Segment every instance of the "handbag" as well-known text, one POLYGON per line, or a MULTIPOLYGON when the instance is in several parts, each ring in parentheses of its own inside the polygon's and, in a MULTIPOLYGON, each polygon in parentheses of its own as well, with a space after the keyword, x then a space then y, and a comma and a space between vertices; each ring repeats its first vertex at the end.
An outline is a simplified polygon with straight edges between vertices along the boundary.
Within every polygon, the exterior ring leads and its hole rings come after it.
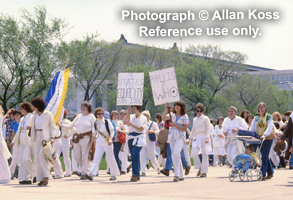
POLYGON ((118 136, 117 136, 120 143, 122 144, 126 143, 126 134, 119 132, 118 131, 118 136))
POLYGON ((276 134, 274 126, 273 129, 270 135, 265 138, 267 140, 272 140, 276 139, 276 134))
POLYGON ((52 145, 50 141, 48 142, 45 141, 47 140, 43 140, 42 143, 42 148, 46 157, 53 166, 56 164, 56 154, 54 146, 52 145))
MULTIPOLYGON (((156 135, 154 134, 148 134, 149 136, 150 141, 156 141, 156 135)), ((152 122, 148 130, 150 130, 153 124, 153 122, 152 122)))

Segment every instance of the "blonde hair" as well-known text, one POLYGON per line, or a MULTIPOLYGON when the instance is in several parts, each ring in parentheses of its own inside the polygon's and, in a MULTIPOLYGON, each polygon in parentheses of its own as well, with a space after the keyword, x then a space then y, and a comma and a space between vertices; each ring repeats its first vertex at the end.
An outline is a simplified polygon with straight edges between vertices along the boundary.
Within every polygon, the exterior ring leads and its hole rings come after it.
POLYGON ((147 116, 151 117, 150 112, 147 110, 146 110, 142 112, 143 115, 147 115, 147 116))

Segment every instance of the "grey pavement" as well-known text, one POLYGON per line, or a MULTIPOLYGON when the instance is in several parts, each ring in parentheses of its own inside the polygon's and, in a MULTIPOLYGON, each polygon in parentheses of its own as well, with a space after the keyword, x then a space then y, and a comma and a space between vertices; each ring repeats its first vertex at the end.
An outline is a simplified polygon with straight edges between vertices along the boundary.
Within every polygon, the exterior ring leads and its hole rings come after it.
POLYGON ((134 183, 130 181, 130 174, 119 176, 116 181, 109 181, 110 176, 106 174, 106 171, 100 171, 100 177, 95 177, 93 181, 84 180, 82 181, 76 176, 56 180, 50 179, 48 187, 39 187, 35 184, 26 186, 18 184, 18 180, 13 180, 8 184, 0 185, 0 199, 24 199, 78 199, 84 200, 91 199, 126 199, 133 200, 146 199, 151 200, 158 199, 162 200, 167 199, 235 199, 293 199, 293 170, 285 169, 276 169, 274 176, 271 180, 257 181, 255 176, 251 183, 246 180, 242 182, 237 178, 232 182, 229 181, 228 176, 231 169, 226 166, 222 167, 209 167, 208 178, 200 178, 196 177, 197 170, 192 168, 190 174, 186 176, 184 181, 178 182, 173 182, 173 173, 168 177, 162 175, 158 175, 153 169, 149 169, 146 173, 147 177, 141 177, 141 181, 134 183))

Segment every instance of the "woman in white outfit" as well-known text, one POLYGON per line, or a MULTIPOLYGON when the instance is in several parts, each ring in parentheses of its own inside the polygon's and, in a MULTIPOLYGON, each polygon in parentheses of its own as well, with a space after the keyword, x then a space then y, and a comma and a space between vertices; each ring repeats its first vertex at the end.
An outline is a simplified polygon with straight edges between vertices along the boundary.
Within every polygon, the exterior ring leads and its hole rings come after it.
MULTIPOLYGON (((129 173, 130 169, 130 162, 128 162, 128 157, 129 153, 128 146, 125 142, 124 144, 122 144, 121 150, 119 154, 119 157, 121 161, 121 174, 126 174, 126 172, 129 173)), ((121 134, 125 134, 127 137, 128 131, 128 126, 123 124, 123 120, 125 116, 126 117, 127 114, 126 110, 121 110, 120 112, 120 116, 121 120, 118 121, 118 126, 116 127, 116 131, 118 135, 121 134)))
POLYGON ((4 139, 3 138, 2 128, 3 124, 3 110, 1 104, 0 107, 0 181, 1 179, 0 184, 3 184, 8 183, 12 180, 10 180, 11 176, 9 169, 8 163, 7 161, 11 156, 11 155, 8 149, 4 139))
MULTIPOLYGON (((183 166, 181 160, 181 152, 186 142, 186 133, 188 126, 189 121, 184 102, 180 101, 178 101, 174 103, 174 112, 171 113, 172 122, 170 123, 170 127, 169 131, 168 140, 170 144, 172 156, 172 160, 174 169, 174 181, 176 182, 185 180, 184 179, 183 170, 183 166)), ((165 122, 167 119, 168 108, 170 107, 170 103, 166 103, 166 108, 164 112, 162 117, 165 122)))
POLYGON ((53 145, 55 136, 57 129, 55 125, 53 116, 51 112, 45 110, 46 104, 45 100, 38 97, 32 99, 32 103, 34 111, 31 126, 27 126, 27 130, 31 129, 31 142, 34 142, 34 158, 36 161, 36 180, 39 181, 38 186, 44 186, 48 185, 48 181, 50 176, 50 169, 51 165, 46 157, 44 152, 42 148, 42 142, 51 142, 53 145))
MULTIPOLYGON (((75 132, 75 128, 71 128, 71 129, 63 127, 61 128, 62 134, 61 140, 62 142, 62 146, 63 158, 65 166, 65 173, 64 177, 70 177, 71 175, 71 163, 69 155, 70 149, 70 140, 71 140, 73 135, 75 132)), ((61 122, 61 124, 68 125, 72 122, 67 119, 67 112, 68 111, 64 110, 63 118, 61 122)))
POLYGON ((140 153, 140 162, 141 172, 141 176, 146 176, 146 164, 148 164, 148 157, 152 164, 152 165, 157 172, 159 175, 160 173, 160 167, 155 155, 156 154, 155 149, 156 149, 155 142, 150 140, 149 135, 151 134, 155 135, 154 139, 159 133, 159 129, 157 123, 150 120, 150 116, 151 118, 149 111, 143 111, 142 113, 147 119, 147 127, 146 142, 146 146, 142 147, 142 149, 140 153))
POLYGON ((14 140, 15 144, 13 143, 14 145, 18 146, 19 150, 19 163, 18 161, 19 167, 18 180, 20 180, 19 184, 31 184, 31 182, 30 177, 31 179, 36 176, 35 172, 35 168, 34 166, 31 158, 33 154, 33 150, 31 142, 31 138, 28 135, 29 131, 25 128, 31 125, 33 117, 33 113, 32 115, 33 109, 31 103, 27 102, 26 102, 19 105, 21 109, 21 113, 23 116, 20 121, 19 127, 14 140))
POLYGON ((239 129, 240 130, 248 130, 248 127, 246 122, 241 117, 237 116, 236 115, 237 111, 236 107, 232 106, 230 106, 228 110, 228 113, 229 117, 225 118, 222 127, 221 131, 225 136, 228 140, 227 145, 227 160, 232 166, 234 169, 233 158, 234 156, 241 153, 242 152, 243 142, 237 140, 236 137, 239 129))
POLYGON ((191 154, 194 160, 194 168, 199 170, 197 174, 197 176, 202 177, 207 177, 209 161, 209 157, 208 156, 211 152, 211 143, 210 139, 211 129, 210 119, 206 116, 203 114, 205 110, 205 106, 201 103, 199 103, 195 106, 195 110, 197 115, 193 120, 193 125, 191 133, 192 143, 192 147, 191 154), (202 164, 200 161, 199 157, 200 151, 202 154, 202 164))
POLYGON ((90 142, 96 137, 92 134, 96 132, 94 126, 96 120, 95 116, 91 113, 92 111, 92 106, 89 102, 84 101, 81 106, 82 114, 78 114, 70 124, 57 124, 61 127, 70 128, 70 129, 74 127, 76 128, 76 137, 75 139, 73 149, 74 147, 74 154, 75 158, 81 169, 81 175, 80 179, 82 180, 86 180, 87 179, 85 175, 89 172, 91 165, 91 163, 89 159, 89 152, 90 142))
POLYGON ((105 152, 107 164, 108 165, 110 169, 110 173, 111 177, 110 180, 116 180, 116 176, 120 175, 120 172, 114 156, 113 146, 113 142, 112 139, 114 136, 114 128, 110 120, 105 118, 104 119, 104 115, 105 111, 100 107, 95 109, 95 116, 97 116, 97 120, 95 124, 97 138, 91 141, 90 150, 90 152, 94 145, 96 146, 94 158, 90 171, 90 173, 85 175, 87 178, 92 181, 94 176, 94 175, 98 174, 100 162, 104 153, 105 152))
POLYGON ((213 136, 213 146, 214 164, 216 164, 217 165, 220 160, 220 167, 224 166, 223 165, 222 160, 222 156, 224 156, 226 154, 224 146, 225 142, 225 137, 223 133, 221 132, 222 126, 224 119, 224 117, 220 116, 217 121, 217 125, 215 126, 215 130, 213 136))

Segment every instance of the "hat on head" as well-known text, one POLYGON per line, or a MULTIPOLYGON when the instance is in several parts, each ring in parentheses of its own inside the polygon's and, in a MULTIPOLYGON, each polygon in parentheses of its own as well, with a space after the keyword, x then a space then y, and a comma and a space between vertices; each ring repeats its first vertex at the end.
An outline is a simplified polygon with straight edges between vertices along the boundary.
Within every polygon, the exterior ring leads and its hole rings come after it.
POLYGON ((105 110, 104 117, 109 119, 109 113, 110 112, 106 111, 105 110))

